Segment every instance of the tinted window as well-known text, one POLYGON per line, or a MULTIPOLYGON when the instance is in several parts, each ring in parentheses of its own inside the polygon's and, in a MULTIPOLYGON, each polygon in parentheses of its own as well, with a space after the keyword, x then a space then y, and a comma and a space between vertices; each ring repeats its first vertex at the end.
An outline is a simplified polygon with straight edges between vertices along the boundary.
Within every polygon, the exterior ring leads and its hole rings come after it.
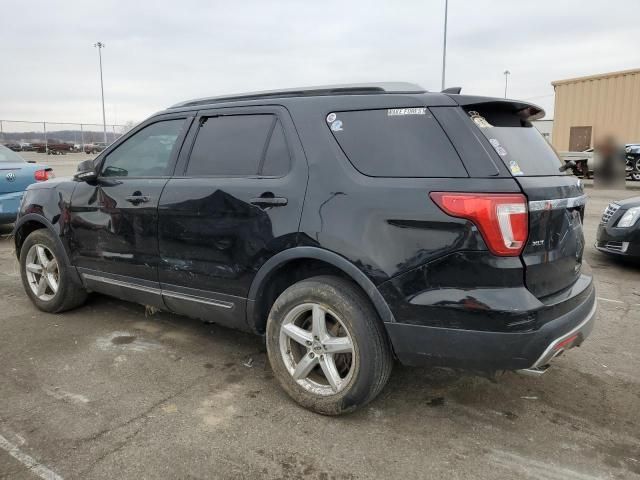
POLYGON ((466 107, 466 112, 473 124, 482 132, 513 176, 544 176, 569 174, 570 172, 559 172, 562 163, 555 151, 534 126, 512 109, 509 102, 496 102, 485 105, 466 107))
POLYGON ((169 164, 174 146, 184 123, 184 119, 177 119, 157 122, 146 127, 127 139, 105 158, 102 170, 102 176, 128 176, 141 177, 170 175, 169 164))
POLYGON ((427 108, 414 108, 412 109, 393 109, 341 112, 327 116, 328 127, 355 168, 365 175, 380 177, 466 177, 467 173, 458 156, 441 127, 427 108))
POLYGON ((269 145, 267 149, 262 168, 259 173, 265 176, 283 176, 288 172, 290 165, 290 157, 282 126, 279 120, 276 120, 269 145))
POLYGON ((271 132, 275 117, 271 115, 237 115, 231 116, 208 117, 203 120, 192 150, 187 170, 187 175, 244 176, 249 176, 258 174, 261 160, 265 154, 267 147, 267 141, 271 132))
POLYGON ((492 127, 480 129, 485 135, 505 164, 514 176, 538 176, 561 175, 571 173, 559 171, 562 163, 557 154, 535 127, 492 127))

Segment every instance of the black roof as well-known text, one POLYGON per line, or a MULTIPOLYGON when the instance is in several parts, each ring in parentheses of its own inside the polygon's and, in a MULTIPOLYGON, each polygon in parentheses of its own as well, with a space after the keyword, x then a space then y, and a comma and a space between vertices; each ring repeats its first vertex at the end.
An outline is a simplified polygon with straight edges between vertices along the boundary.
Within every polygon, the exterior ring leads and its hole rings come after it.
POLYGON ((331 97, 351 96, 358 106, 370 105, 374 97, 380 98, 384 95, 392 94, 417 95, 425 95, 429 97, 428 106, 449 105, 459 105, 466 108, 477 107, 496 107, 516 113, 524 119, 535 120, 544 117, 545 111, 537 105, 517 100, 470 95, 462 95, 459 88, 452 88, 439 92, 430 92, 416 84, 405 82, 379 82, 377 83, 367 83, 331 85, 252 92, 194 99, 173 105, 163 112, 197 109, 203 106, 238 102, 250 102, 268 99, 285 99, 319 97, 324 97, 328 102, 332 102, 331 97))
POLYGON ((340 85, 331 85, 253 92, 220 96, 209 97, 191 100, 172 105, 169 109, 174 109, 234 101, 245 100, 253 100, 269 98, 280 98, 322 96, 349 95, 363 95, 393 93, 404 94, 411 94, 424 93, 427 91, 422 87, 415 84, 404 82, 380 82, 378 83, 346 84, 340 85))

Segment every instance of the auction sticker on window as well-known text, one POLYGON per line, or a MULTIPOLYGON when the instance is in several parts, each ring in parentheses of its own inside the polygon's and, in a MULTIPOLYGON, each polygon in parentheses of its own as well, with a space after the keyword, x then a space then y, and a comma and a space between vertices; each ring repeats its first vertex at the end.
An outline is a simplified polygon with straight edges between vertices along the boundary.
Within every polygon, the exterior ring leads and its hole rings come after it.
POLYGON ((390 116, 417 115, 426 115, 426 108, 422 107, 418 107, 416 108, 405 108, 387 109, 387 115, 390 116))

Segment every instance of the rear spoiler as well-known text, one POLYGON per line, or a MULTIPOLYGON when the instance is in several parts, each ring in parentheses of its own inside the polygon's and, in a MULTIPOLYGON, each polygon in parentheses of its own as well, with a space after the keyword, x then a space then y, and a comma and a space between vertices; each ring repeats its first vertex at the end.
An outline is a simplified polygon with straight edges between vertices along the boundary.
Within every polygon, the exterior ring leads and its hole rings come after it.
POLYGON ((544 109, 534 104, 526 102, 508 99, 467 95, 448 95, 467 111, 476 109, 487 109, 506 110, 526 121, 533 121, 544 117, 545 113, 544 109))

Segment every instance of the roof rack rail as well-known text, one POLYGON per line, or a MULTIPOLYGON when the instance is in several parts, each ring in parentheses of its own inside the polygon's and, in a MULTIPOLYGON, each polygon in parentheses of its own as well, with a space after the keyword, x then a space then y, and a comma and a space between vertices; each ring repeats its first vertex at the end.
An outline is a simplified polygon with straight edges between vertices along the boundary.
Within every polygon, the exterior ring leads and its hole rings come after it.
POLYGON ((427 91, 422 87, 416 84, 401 82, 382 82, 380 83, 373 83, 333 85, 265 91, 209 97, 191 100, 173 105, 168 109, 188 107, 233 101, 242 100, 250 100, 270 98, 305 97, 314 96, 343 95, 359 95, 393 93, 404 93, 408 94, 423 93, 427 91))

